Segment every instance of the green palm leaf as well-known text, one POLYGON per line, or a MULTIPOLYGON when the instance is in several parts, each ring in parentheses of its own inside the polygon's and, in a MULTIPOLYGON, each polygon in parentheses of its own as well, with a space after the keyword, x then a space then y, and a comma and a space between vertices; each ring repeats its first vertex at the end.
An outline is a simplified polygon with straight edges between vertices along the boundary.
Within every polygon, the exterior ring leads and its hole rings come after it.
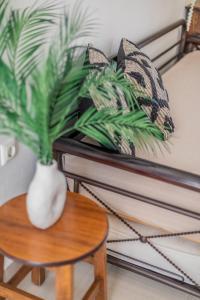
POLYGON ((49 25, 53 23, 54 16, 56 16, 54 12, 56 7, 55 1, 47 1, 44 5, 39 6, 35 5, 22 11, 16 10, 11 11, 10 17, 7 30, 9 35, 7 50, 9 62, 17 80, 21 80, 21 78, 26 78, 38 64, 41 57, 40 49, 44 44, 47 39, 47 33, 49 30, 49 25))
MULTIPOLYGON (((107 107, 111 107, 112 103, 112 100, 117 100, 115 99, 121 97, 125 99, 125 106, 127 106, 127 110, 133 111, 137 108, 139 108, 137 101, 137 97, 140 92, 135 88, 131 85, 130 81, 125 78, 122 70, 116 70, 116 64, 112 64, 112 65, 106 68, 100 72, 98 70, 91 72, 84 84, 82 91, 84 97, 92 98, 97 109, 101 109, 107 107)), ((123 107, 119 107, 116 109, 120 109, 123 107)))
POLYGON ((9 1, 7 0, 1 0, 0 3, 0 27, 2 31, 2 24, 4 21, 6 12, 8 7, 9 1))
POLYGON ((157 140, 163 141, 163 136, 161 132, 158 127, 151 122, 143 111, 128 112, 125 115, 123 111, 118 111, 106 109, 98 111, 94 108, 90 108, 75 124, 74 128, 79 131, 98 141, 106 147, 113 149, 113 148, 117 149, 119 140, 118 141, 116 137, 112 142, 109 134, 115 132, 116 136, 122 137, 129 143, 133 142, 135 146, 144 150, 153 150, 154 141, 156 136, 157 140))
POLYGON ((8 8, 9 1, 7 0, 0 0, 0 57, 2 56, 4 52, 6 47, 6 43, 8 31, 8 27, 6 25, 6 16, 8 8))

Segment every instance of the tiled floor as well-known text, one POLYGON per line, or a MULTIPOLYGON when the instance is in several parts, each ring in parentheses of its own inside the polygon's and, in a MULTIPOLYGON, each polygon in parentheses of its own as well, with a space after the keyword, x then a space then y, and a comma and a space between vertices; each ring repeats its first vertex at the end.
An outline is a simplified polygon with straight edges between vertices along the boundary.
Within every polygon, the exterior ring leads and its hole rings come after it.
MULTIPOLYGON (((190 296, 176 290, 137 275, 127 271, 122 270, 116 267, 108 265, 108 286, 109 300, 196 300, 197 298, 190 296)), ((25 279, 21 284, 20 287, 27 291, 28 291, 47 300, 55 300, 54 279, 54 273, 48 273, 46 281, 42 287, 37 287, 32 284, 30 280, 30 276, 25 279)), ((81 263, 76 266, 75 273, 75 300, 80 300, 83 295, 85 291, 92 281, 92 267, 85 263, 81 263)))

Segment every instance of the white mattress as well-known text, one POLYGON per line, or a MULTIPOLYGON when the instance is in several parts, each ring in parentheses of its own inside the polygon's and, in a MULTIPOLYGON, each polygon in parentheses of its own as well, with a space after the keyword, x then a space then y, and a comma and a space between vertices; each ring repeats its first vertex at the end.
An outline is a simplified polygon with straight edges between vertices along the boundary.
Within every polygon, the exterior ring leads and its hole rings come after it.
MULTIPOLYGON (((160 154, 156 157, 148 157, 141 153, 137 153, 138 156, 163 164, 200 175, 200 131, 199 114, 200 110, 199 87, 200 51, 189 54, 173 67, 164 75, 164 79, 170 98, 170 104, 173 116, 176 126, 176 132, 171 141, 171 153, 160 154)), ((67 154, 63 156, 63 165, 65 170, 80 175, 121 188, 191 210, 193 210, 200 213, 200 195, 196 192, 177 187, 148 178, 94 162, 67 154)), ((124 216, 142 233, 147 234, 158 233, 192 231, 200 229, 200 221, 151 205, 94 187, 90 187, 99 197, 124 216)), ((183 238, 157 239, 153 241, 158 247, 196 280, 200 282, 200 235, 191 235, 183 238)), ((113 244, 108 246, 112 249, 154 265, 171 272, 177 273, 177 270, 170 266, 167 262, 148 246, 138 242, 133 243, 113 244)), ((132 232, 119 222, 110 217, 110 237, 114 239, 124 237, 128 238, 133 236, 132 232)), ((82 189, 81 192, 87 194, 82 189)))
POLYGON ((152 155, 147 157, 147 153, 137 153, 137 156, 141 157, 169 166, 200 175, 200 124, 199 120, 200 104, 199 81, 200 73, 200 51, 195 51, 187 55, 163 75, 164 83, 169 95, 171 113, 175 123, 176 129, 170 141, 170 153, 164 152, 162 155, 161 153, 156 157, 152 155))

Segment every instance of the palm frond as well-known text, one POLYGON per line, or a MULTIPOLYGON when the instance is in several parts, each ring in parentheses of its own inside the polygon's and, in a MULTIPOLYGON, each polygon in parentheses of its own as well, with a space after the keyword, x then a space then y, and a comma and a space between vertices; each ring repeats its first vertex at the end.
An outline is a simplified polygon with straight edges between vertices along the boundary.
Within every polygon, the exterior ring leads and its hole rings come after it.
POLYGON ((7 110, 15 112, 21 116, 21 118, 22 122, 31 128, 33 124, 33 121, 31 117, 31 113, 29 110, 29 103, 28 99, 26 83, 23 81, 19 84, 17 82, 13 73, 5 63, 0 58, 0 105, 5 107, 8 109, 7 110))
POLYGON ((45 1, 43 5, 38 6, 34 5, 32 7, 28 8, 23 11, 17 10, 12 10, 9 21, 7 30, 9 35, 7 49, 8 57, 10 65, 14 73, 17 80, 21 80, 21 78, 27 78, 32 71, 38 64, 41 57, 39 51, 44 44, 47 39, 47 33, 49 29, 49 25, 53 23, 53 20, 55 16, 54 10, 56 9, 55 1, 45 1))
POLYGON ((163 136, 161 132, 158 127, 151 122, 143 111, 129 112, 125 114, 121 111, 117 111, 110 109, 106 109, 98 111, 94 108, 90 108, 76 123, 74 127, 77 130, 96 140, 105 146, 111 149, 118 148, 118 144, 119 140, 116 139, 116 136, 121 137, 129 143, 133 143, 135 146, 144 150, 154 149, 153 147, 153 143, 156 137, 157 140, 163 141, 163 136), (110 132, 115 133, 115 137, 111 142, 110 132))
POLYGON ((6 12, 8 7, 9 1, 7 0, 0 0, 0 27, 2 30, 1 26, 4 20, 6 12))
POLYGON ((131 85, 130 81, 126 78, 121 70, 116 70, 116 65, 114 64, 109 66, 100 72, 99 70, 94 71, 90 73, 86 80, 82 89, 82 94, 83 92, 84 97, 88 97, 92 99, 96 108, 99 110, 106 107, 112 107, 115 102, 116 109, 124 109, 124 111, 133 111, 137 108, 139 108, 137 101, 137 97, 140 92, 135 88, 131 85))
POLYGON ((78 108, 78 104, 80 99, 80 92, 84 81, 88 74, 88 68, 83 66, 82 57, 76 58, 70 57, 72 58, 68 58, 67 70, 65 72, 57 93, 51 113, 51 127, 58 123, 59 120, 63 120, 67 115, 71 113, 78 108))
POLYGON ((13 75, 13 74, 9 68, 0 57, 0 104, 6 100, 6 102, 7 106, 11 106, 16 109, 17 109, 17 100, 16 102, 17 94, 17 84, 13 75))
MULTIPOLYGON (((52 141, 53 141, 60 136, 60 132, 63 132, 67 121, 73 116, 78 108, 78 104, 80 99, 80 91, 83 83, 88 73, 88 66, 84 66, 85 55, 84 51, 85 47, 76 45, 76 41, 82 36, 88 35, 91 33, 88 29, 93 27, 93 20, 87 16, 85 11, 83 18, 81 11, 81 7, 80 2, 77 2, 68 17, 66 14, 61 20, 59 31, 57 35, 56 44, 55 42, 51 45, 45 65, 41 71, 46 79, 46 84, 48 88, 48 99, 46 103, 49 113, 49 132, 52 141)), ((42 83, 37 82, 40 76, 39 74, 35 76, 36 84, 40 85, 42 83)), ((34 108, 38 105, 32 101, 34 108)))
POLYGON ((1 58, 5 50, 6 46, 7 37, 8 33, 8 28, 6 22, 7 22, 6 17, 7 12, 8 10, 9 0, 0 0, 0 56, 1 58))
POLYGON ((24 123, 21 117, 21 115, 19 115, 14 111, 10 109, 9 109, 1 104, 0 107, 0 130, 2 134, 9 134, 17 138, 18 140, 26 145, 32 149, 32 151, 38 154, 38 142, 37 137, 32 130, 28 127, 26 123, 24 123))
POLYGON ((72 55, 77 57, 82 54, 83 51, 86 47, 83 42, 83 38, 89 37, 94 33, 94 29, 97 25, 95 18, 92 17, 89 9, 84 9, 81 0, 75 2, 74 6, 66 13, 61 16, 60 21, 59 31, 55 33, 54 39, 54 43, 51 47, 51 52, 55 52, 53 53, 56 54, 56 60, 60 70, 64 72, 68 69, 68 65, 70 61, 70 56, 72 55), (81 42, 79 41, 81 37, 81 42))

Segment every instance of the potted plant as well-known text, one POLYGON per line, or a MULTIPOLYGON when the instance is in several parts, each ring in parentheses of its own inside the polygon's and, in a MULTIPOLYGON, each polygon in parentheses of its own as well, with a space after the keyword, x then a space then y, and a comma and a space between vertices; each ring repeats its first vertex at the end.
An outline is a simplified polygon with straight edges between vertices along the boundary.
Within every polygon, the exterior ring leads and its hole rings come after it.
POLYGON ((116 71, 114 66, 109 66, 103 70, 90 70, 90 66, 85 63, 85 48, 83 43, 79 45, 82 38, 89 35, 94 26, 93 21, 85 11, 81 12, 79 3, 75 5, 70 14, 56 14, 56 5, 51 1, 44 1, 44 5, 34 5, 22 11, 16 10, 10 10, 8 0, 0 0, 0 133, 15 136, 22 143, 28 146, 36 155, 38 159, 36 172, 27 194, 27 210, 30 221, 38 228, 45 229, 54 224, 62 214, 66 199, 66 184, 64 176, 57 168, 57 164, 53 159, 53 153, 52 146, 55 140, 64 134, 69 134, 77 130, 96 140, 106 147, 117 150, 117 141, 109 138, 109 132, 116 132, 129 143, 134 142, 135 147, 151 147, 157 139, 162 140, 162 134, 158 128, 150 122, 144 112, 140 110, 136 102, 136 92, 120 70, 116 71), (119 95, 116 91, 126 97, 131 112, 125 112, 107 107, 107 102, 119 95), (95 106, 91 107, 78 119, 78 105, 86 98, 91 98, 101 102, 101 109, 97 110, 95 106), (49 38, 51 32, 55 32, 52 38, 49 38))

